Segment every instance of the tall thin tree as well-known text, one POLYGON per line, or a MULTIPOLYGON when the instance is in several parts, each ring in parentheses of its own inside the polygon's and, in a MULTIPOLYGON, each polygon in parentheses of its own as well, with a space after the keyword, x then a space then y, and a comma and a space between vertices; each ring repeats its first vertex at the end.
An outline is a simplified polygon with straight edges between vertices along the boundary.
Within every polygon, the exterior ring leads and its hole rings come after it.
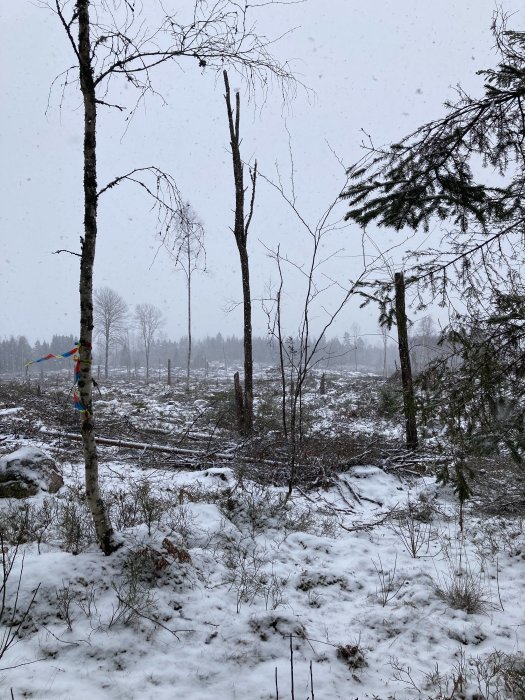
POLYGON ((93 301, 93 271, 97 230, 97 207, 98 201, 97 184, 96 137, 97 113, 97 101, 92 63, 92 49, 90 31, 89 0, 77 0, 75 15, 78 21, 78 43, 73 45, 78 58, 81 90, 83 98, 84 118, 84 235, 81 241, 80 292, 80 335, 79 344, 80 377, 78 384, 80 402, 83 408, 84 416, 82 423, 82 430, 85 472, 86 497, 92 513, 99 543, 106 554, 114 550, 117 545, 100 489, 98 470, 98 459, 94 431, 93 415, 92 380, 93 301))
POLYGON ((398 345, 401 371, 404 411, 406 430, 406 444, 409 449, 414 449, 418 447, 418 440, 416 410, 416 403, 413 383, 408 335, 408 325, 406 311, 406 304, 405 281, 403 272, 395 272, 395 314, 398 337, 398 345))
POLYGON ((206 270, 206 254, 204 244, 204 226, 191 206, 188 202, 181 207, 180 214, 172 229, 163 237, 162 241, 168 253, 174 262, 176 268, 180 268, 184 273, 186 279, 187 301, 187 326, 188 340, 186 362, 186 390, 189 391, 192 353, 192 284, 194 272, 206 270))
POLYGON ((235 212, 233 232, 239 254, 241 270, 243 298, 244 342, 244 385, 242 415, 242 428, 244 433, 251 434, 253 427, 253 359, 252 336, 252 317, 248 250, 247 245, 249 229, 253 216, 257 174, 257 160, 249 171, 251 183, 251 192, 247 215, 245 215, 245 201, 244 166, 240 153, 240 95, 238 90, 235 94, 235 109, 232 105, 229 81, 227 71, 223 71, 227 111, 233 167, 235 194, 235 212))

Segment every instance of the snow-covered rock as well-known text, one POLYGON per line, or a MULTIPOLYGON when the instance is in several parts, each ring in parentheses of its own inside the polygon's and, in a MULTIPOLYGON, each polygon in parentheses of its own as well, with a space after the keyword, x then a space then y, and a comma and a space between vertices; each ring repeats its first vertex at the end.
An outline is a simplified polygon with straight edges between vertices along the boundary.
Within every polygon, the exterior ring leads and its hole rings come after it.
POLYGON ((55 493, 63 486, 64 482, 55 462, 47 453, 37 448, 24 447, 0 458, 0 498, 23 498, 36 495, 40 491, 55 493))

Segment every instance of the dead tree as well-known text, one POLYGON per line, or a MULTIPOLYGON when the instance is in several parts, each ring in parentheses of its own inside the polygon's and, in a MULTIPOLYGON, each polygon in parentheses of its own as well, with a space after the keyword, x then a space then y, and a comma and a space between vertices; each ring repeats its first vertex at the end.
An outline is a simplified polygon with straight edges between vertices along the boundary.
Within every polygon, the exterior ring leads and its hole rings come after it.
POLYGON ((397 272, 394 277, 395 291, 395 313, 398 337, 398 343, 402 383, 404 412, 406 428, 406 444, 409 449, 416 449, 418 445, 417 423, 416 416, 416 404, 414 391, 409 347, 405 295, 405 281, 403 272, 397 272))
POLYGON ((257 168, 257 161, 250 170, 251 192, 248 212, 245 217, 245 203, 244 166, 240 153, 240 95, 238 90, 235 95, 235 110, 232 106, 229 82, 227 71, 223 72, 232 157, 235 191, 235 214, 233 231, 240 259, 243 297, 244 369, 244 385, 242 415, 242 432, 249 435, 253 429, 253 362, 252 339, 252 318, 249 267, 249 259, 247 245, 248 234, 253 215, 256 188, 257 168))

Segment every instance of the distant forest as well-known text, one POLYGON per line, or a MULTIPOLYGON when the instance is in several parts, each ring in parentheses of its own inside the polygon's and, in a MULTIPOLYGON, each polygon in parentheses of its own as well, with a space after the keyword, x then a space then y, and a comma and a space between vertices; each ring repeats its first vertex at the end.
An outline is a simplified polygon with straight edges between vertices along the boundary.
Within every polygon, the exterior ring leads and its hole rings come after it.
MULTIPOLYGON (((396 370, 398 365, 397 345, 393 335, 381 338, 380 331, 371 343, 366 337, 356 337, 346 332, 342 338, 323 339, 316 359, 318 366, 324 369, 344 367, 358 371, 369 371, 381 374, 390 374, 396 370)), ((73 348, 77 339, 74 335, 53 335, 50 341, 38 341, 32 346, 24 336, 0 339, 0 374, 19 375, 26 373, 26 363, 49 354, 60 354, 73 348)), ((224 336, 220 334, 202 339, 193 339, 192 369, 205 369, 207 364, 222 365, 227 371, 230 366, 243 365, 243 339, 235 336, 224 336)), ((157 339, 152 345, 150 355, 151 372, 166 367, 169 358, 174 368, 186 366, 188 337, 183 337, 179 340, 157 339)), ((145 364, 144 350, 138 338, 130 337, 128 342, 121 343, 110 352, 110 368, 124 370, 139 377, 145 364)), ((411 350, 413 366, 416 371, 424 366, 439 352, 437 336, 427 324, 411 335, 411 350)), ((253 337, 254 362, 270 366, 278 365, 278 344, 265 337, 253 337)), ((70 359, 48 361, 31 365, 28 370, 33 375, 41 371, 45 373, 55 372, 69 366, 70 359)), ((94 350, 95 375, 99 364, 103 365, 103 348, 96 346, 94 350)), ((287 342, 292 343, 291 337, 287 342)))

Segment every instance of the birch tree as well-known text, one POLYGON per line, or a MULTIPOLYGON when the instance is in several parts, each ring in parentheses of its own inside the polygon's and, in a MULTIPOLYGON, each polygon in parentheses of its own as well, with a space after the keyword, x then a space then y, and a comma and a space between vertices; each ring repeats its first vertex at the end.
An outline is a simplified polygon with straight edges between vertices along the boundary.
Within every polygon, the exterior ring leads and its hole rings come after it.
POLYGON ((95 329, 98 335, 103 338, 104 348, 104 377, 108 379, 109 352, 111 347, 121 342, 125 337, 125 328, 128 312, 127 304, 121 296, 115 291, 108 287, 105 287, 95 290, 94 299, 94 317, 95 329))
POLYGON ((188 202, 181 209, 179 218, 170 232, 163 238, 163 243, 175 266, 183 271, 186 281, 187 303, 187 325, 188 341, 186 363, 186 391, 189 392, 192 351, 192 283, 194 272, 206 270, 206 257, 204 243, 204 228, 196 213, 188 202))
POLYGON ((253 93, 258 87, 266 91, 273 77, 287 96, 296 84, 287 64, 276 60, 270 51, 275 39, 259 35, 248 4, 225 0, 209 4, 201 0, 191 3, 187 22, 181 21, 180 14, 164 9, 163 3, 155 3, 148 7, 149 16, 159 19, 155 26, 150 27, 141 4, 132 0, 51 0, 44 5, 56 14, 71 48, 73 63, 58 78, 65 90, 72 82, 80 89, 83 106, 83 166, 84 224, 81 242, 80 262, 80 313, 79 356, 80 376, 78 387, 83 419, 81 427, 85 467, 86 496, 94 521, 98 541, 103 551, 109 555, 118 545, 100 492, 92 390, 93 294, 93 275, 98 227, 98 207, 100 196, 120 184, 135 183, 151 198, 158 213, 159 230, 169 230, 180 209, 180 196, 173 178, 153 166, 141 167, 116 177, 99 191, 97 180, 97 121, 99 108, 125 110, 123 106, 109 101, 113 83, 120 78, 138 91, 138 103, 148 93, 155 93, 152 78, 153 72, 159 65, 188 58, 201 70, 222 70, 229 65, 244 78, 253 93))
MULTIPOLYGON (((201 0, 190 3, 187 21, 183 21, 178 7, 172 12, 159 1, 148 6, 148 16, 156 17, 154 27, 149 26, 142 4, 133 0, 51 0, 43 5, 56 14, 71 49, 74 62, 58 77, 64 90, 74 83, 82 94, 84 139, 83 153, 84 228, 81 243, 80 262, 80 327, 79 342, 80 376, 78 387, 82 411, 82 435, 85 469, 86 496, 94 521, 99 545, 109 555, 118 545, 100 492, 92 391, 93 293, 93 274, 98 227, 98 206, 101 195, 120 184, 131 183, 139 186, 151 198, 157 210, 159 231, 168 231, 180 211, 181 199, 174 179, 154 166, 140 167, 117 177, 99 190, 97 180, 97 121, 99 108, 125 110, 124 106, 110 102, 113 83, 120 79, 137 90, 138 102, 148 93, 156 94, 152 78, 154 69, 163 64, 188 58, 201 70, 218 71, 229 65, 243 77, 252 93, 257 89, 267 90, 273 77, 286 97, 294 90, 295 80, 287 64, 276 61, 271 52, 275 40, 259 34, 248 3, 220 0, 210 4, 201 0)), ((275 4, 267 1, 261 7, 275 4)), ((135 113, 132 108, 127 120, 135 113)))
POLYGON ((151 347, 154 341, 156 335, 163 323, 162 314, 158 308, 151 304, 144 303, 136 306, 135 311, 135 319, 139 333, 143 343, 145 353, 146 365, 146 380, 149 380, 149 362, 151 347))

